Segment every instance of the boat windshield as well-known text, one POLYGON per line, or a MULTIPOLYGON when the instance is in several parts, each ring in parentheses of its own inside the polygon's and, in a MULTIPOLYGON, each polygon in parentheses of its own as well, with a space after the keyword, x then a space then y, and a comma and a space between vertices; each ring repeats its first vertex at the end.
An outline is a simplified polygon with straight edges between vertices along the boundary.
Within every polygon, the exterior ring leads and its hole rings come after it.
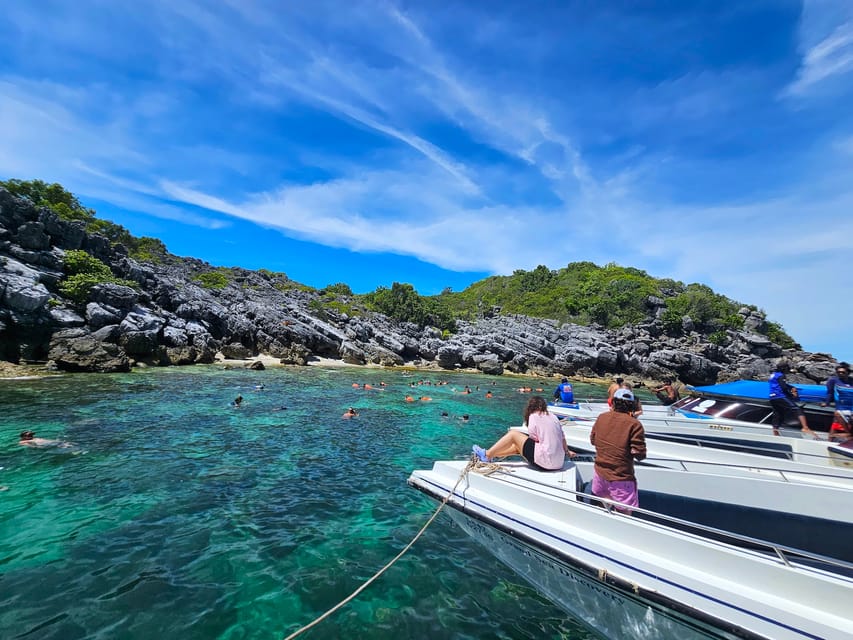
POLYGON ((765 422, 772 414, 772 409, 758 405, 754 405, 733 400, 726 400, 706 398, 687 398, 672 406, 682 413, 688 412, 714 418, 725 418, 756 423, 765 422))

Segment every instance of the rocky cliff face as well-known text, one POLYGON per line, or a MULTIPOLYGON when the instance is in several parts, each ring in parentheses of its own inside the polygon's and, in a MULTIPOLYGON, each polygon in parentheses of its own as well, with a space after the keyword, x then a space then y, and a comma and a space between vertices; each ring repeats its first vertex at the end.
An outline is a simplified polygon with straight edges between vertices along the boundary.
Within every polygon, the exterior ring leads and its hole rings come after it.
POLYGON ((319 293, 307 290, 279 275, 233 268, 223 288, 205 288, 194 278, 212 268, 199 260, 170 258, 162 263, 141 263, 129 258, 126 248, 85 232, 82 223, 62 221, 52 212, 0 189, 0 360, 42 362, 60 370, 102 372, 127 371, 136 364, 177 365, 212 362, 219 351, 227 358, 244 358, 263 353, 280 358, 283 363, 306 364, 314 355, 341 359, 351 364, 414 365, 445 369, 472 368, 492 375, 505 372, 597 376, 621 374, 656 380, 672 375, 689 384, 705 384, 730 379, 768 376, 777 357, 789 357, 801 381, 823 381, 832 373, 834 363, 829 355, 786 351, 755 331, 765 318, 744 308, 744 331, 730 331, 725 348, 709 342, 685 319, 679 335, 667 335, 656 318, 664 301, 648 299, 649 317, 646 322, 612 331, 520 316, 491 315, 472 323, 460 322, 456 333, 444 339, 438 330, 393 321, 379 314, 346 315, 323 304, 319 293), (65 252, 80 248, 106 263, 117 277, 135 282, 137 287, 109 284, 95 285, 85 303, 74 303, 60 294, 65 252))

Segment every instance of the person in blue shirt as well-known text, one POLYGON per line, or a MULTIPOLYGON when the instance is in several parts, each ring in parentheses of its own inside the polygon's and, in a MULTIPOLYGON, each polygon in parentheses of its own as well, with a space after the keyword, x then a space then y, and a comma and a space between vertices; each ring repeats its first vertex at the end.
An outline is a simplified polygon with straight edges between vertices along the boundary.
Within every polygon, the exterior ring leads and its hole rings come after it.
POLYGON ((850 365, 846 362, 842 362, 837 365, 835 375, 830 377, 826 382, 826 396, 825 401, 821 403, 823 406, 836 403, 835 392, 837 385, 848 386, 853 386, 853 378, 850 377, 850 365))
POLYGON ((553 397, 555 401, 559 401, 565 403, 574 403, 573 394, 573 387, 571 383, 569 383, 568 379, 564 377, 559 385, 555 389, 553 393, 553 397))
POLYGON ((772 425, 774 434, 779 436, 779 428, 784 422, 789 412, 794 412, 797 416, 803 433, 813 434, 807 423, 804 413, 799 405, 795 401, 798 397, 798 390, 785 380, 785 374, 790 371, 790 365, 785 361, 781 361, 777 364, 776 369, 769 379, 769 394, 770 404, 773 409, 772 425))

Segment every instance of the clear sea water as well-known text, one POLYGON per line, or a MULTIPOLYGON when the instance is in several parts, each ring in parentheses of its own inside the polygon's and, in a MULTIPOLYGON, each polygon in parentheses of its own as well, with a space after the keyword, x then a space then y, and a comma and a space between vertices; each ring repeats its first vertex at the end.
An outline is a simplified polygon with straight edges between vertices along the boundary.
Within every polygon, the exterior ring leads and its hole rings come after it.
MULTIPOLYGON (((528 395, 516 391, 522 385, 542 386, 548 398, 555 381, 432 372, 407 372, 358 368, 270 368, 264 371, 197 366, 189 368, 149 369, 121 375, 69 375, 37 380, 0 380, 0 639, 281 639, 344 599, 392 558, 411 540, 438 505, 405 484, 412 469, 430 467, 435 459, 467 458, 473 442, 488 446, 511 425, 519 424, 528 395), (34 448, 18 445, 18 433, 26 428, 73 446, 34 448), (355 389, 351 384, 383 382, 386 391, 355 389), (408 386, 421 379, 450 381, 447 386, 408 386), (406 403, 405 395, 431 396, 433 401, 406 403), (351 405, 361 414, 347 421, 340 416, 351 405), (229 406, 238 393, 245 399, 240 409, 229 406), (475 391, 469 395, 458 393, 466 384, 475 391)), ((591 638, 595 637, 491 556, 441 514, 409 553, 351 603, 299 638, 591 638)), ((580 385, 576 392, 601 396, 601 389, 580 385)))

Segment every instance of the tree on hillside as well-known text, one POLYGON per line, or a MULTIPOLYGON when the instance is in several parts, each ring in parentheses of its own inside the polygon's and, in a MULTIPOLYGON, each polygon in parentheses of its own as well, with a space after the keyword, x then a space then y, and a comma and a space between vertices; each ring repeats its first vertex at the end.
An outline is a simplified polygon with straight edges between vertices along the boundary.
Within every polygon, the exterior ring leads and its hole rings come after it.
POLYGON ((0 182, 0 187, 5 188, 14 195, 28 199, 36 205, 46 207, 52 211, 62 220, 83 222, 87 232, 104 236, 114 243, 120 243, 128 249, 131 256, 137 260, 154 262, 162 260, 168 253, 164 244, 158 239, 145 237, 137 238, 122 226, 107 220, 97 218, 95 210, 83 206, 75 196, 58 183, 49 184, 41 180, 29 180, 12 179, 0 182))
POLYGON ((428 299, 419 295, 411 284, 394 282, 391 288, 379 287, 373 292, 364 295, 364 301, 369 308, 402 322, 411 322, 421 327, 428 326, 451 330, 455 328, 455 323, 453 315, 439 297, 428 299))
POLYGON ((0 181, 0 187, 5 188, 14 195, 27 198, 37 206, 44 206, 52 210, 62 219, 88 221, 95 217, 95 211, 82 206, 78 199, 58 183, 49 184, 41 180, 29 180, 11 179, 6 181, 0 181))

